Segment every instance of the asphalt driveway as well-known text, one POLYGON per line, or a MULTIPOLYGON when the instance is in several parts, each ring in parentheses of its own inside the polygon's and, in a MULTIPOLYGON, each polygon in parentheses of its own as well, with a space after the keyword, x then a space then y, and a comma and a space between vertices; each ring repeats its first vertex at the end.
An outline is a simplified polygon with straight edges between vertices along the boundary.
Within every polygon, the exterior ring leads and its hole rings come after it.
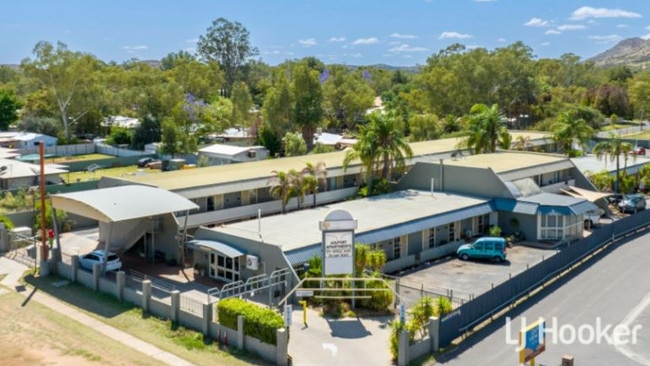
MULTIPOLYGON (((450 295, 457 299, 467 300, 488 291, 493 287, 524 271, 528 268, 553 255, 558 251, 554 249, 546 249, 521 245, 517 245, 507 250, 507 259, 503 264, 491 261, 463 261, 453 256, 443 258, 424 266, 400 275, 400 284, 413 288, 412 292, 419 292, 418 289, 422 289, 443 295, 450 295)), ((406 297, 409 297, 408 288, 402 287, 399 292, 406 297)))

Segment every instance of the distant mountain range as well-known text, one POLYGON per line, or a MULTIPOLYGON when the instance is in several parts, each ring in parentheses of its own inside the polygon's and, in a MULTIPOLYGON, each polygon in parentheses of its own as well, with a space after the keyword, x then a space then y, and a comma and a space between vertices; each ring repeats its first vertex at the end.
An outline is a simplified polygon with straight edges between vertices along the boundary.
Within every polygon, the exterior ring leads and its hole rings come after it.
POLYGON ((596 66, 609 67, 621 65, 625 65, 634 68, 645 68, 647 64, 650 67, 650 40, 646 40, 636 37, 638 38, 631 38, 620 41, 618 44, 606 51, 588 59, 589 61, 593 61, 596 66))

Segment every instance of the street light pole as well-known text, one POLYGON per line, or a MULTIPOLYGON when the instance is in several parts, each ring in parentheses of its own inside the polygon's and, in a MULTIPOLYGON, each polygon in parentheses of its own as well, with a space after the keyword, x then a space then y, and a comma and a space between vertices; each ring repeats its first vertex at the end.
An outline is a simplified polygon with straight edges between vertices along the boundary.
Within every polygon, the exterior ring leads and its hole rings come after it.
POLYGON ((46 221, 45 218, 46 214, 45 201, 45 185, 44 162, 44 141, 41 141, 39 146, 40 174, 39 180, 40 186, 40 192, 41 214, 41 239, 42 243, 41 250, 41 260, 43 265, 46 262, 48 257, 47 244, 46 229, 45 225, 46 221))

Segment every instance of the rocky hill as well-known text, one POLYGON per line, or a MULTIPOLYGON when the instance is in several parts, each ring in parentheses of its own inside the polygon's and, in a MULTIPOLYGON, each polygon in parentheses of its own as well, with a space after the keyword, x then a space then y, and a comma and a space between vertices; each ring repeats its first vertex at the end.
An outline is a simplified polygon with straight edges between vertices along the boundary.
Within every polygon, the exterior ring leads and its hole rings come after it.
POLYGON ((645 40, 641 38, 629 38, 622 41, 610 49, 587 60, 595 62, 596 66, 608 67, 620 65, 626 65, 633 68, 643 68, 650 65, 650 40, 645 40))

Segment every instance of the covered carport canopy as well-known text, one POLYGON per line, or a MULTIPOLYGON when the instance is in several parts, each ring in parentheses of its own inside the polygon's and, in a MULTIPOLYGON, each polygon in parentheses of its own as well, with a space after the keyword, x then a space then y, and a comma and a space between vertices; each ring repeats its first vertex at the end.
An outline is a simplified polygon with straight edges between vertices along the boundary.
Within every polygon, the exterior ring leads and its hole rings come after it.
POLYGON ((116 187, 62 194, 56 194, 51 196, 52 207, 59 210, 107 223, 154 216, 173 212, 186 211, 199 208, 197 204, 175 193, 158 188, 140 185, 128 185, 116 187))
POLYGON ((591 202, 595 202, 600 199, 608 197, 613 195, 613 193, 599 192, 592 191, 585 189, 580 188, 573 186, 569 186, 569 190, 561 190, 565 193, 571 196, 578 198, 583 198, 588 200, 591 202))

